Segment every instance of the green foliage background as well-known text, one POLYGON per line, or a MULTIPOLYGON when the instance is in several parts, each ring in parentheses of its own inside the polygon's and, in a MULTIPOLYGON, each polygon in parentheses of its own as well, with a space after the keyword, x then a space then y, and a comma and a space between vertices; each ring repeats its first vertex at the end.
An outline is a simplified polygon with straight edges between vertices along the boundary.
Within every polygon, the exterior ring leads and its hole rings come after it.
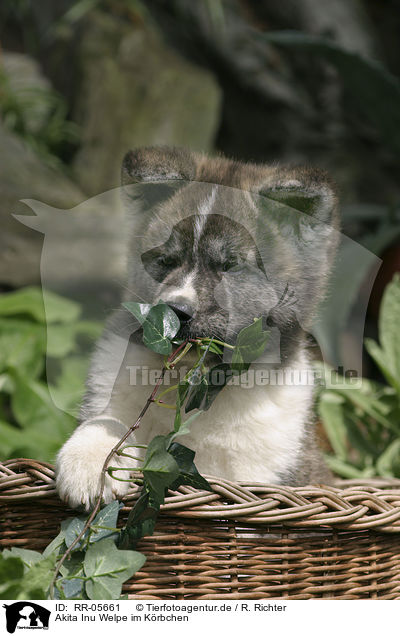
POLYGON ((28 287, 17 291, 0 295, 0 453, 2 458, 26 457, 54 463, 56 452, 75 428, 78 408, 83 392, 88 367, 91 344, 99 337, 102 327, 99 323, 80 319, 80 307, 75 302, 46 291, 46 314, 44 307, 42 291, 39 287, 28 287), (46 353, 49 360, 58 365, 58 373, 49 386, 46 376, 46 353), (51 397, 49 387, 58 403, 64 410, 56 407, 51 397), (47 343, 47 325, 51 332, 51 347, 47 343))

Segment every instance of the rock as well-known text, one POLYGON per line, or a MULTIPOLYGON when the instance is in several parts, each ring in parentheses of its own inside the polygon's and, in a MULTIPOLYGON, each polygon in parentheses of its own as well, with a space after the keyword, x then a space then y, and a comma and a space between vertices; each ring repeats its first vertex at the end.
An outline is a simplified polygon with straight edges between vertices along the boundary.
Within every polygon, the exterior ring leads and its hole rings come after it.
POLYGON ((121 161, 125 153, 133 147, 162 144, 187 146, 192 149, 208 151, 212 148, 219 120, 221 95, 219 88, 212 74, 185 61, 163 43, 155 30, 145 26, 129 24, 100 12, 90 12, 81 40, 79 56, 81 61, 82 82, 75 112, 75 117, 83 132, 82 146, 76 157, 74 171, 77 180, 85 191, 92 195, 118 185, 121 161))
POLYGON ((0 145, 2 150, 0 154, 0 215, 2 230, 0 237, 0 283, 15 286, 40 283, 39 267, 41 247, 41 235, 30 231, 15 220, 12 215, 16 213, 29 214, 28 207, 20 200, 25 198, 36 199, 58 207, 71 207, 84 199, 84 195, 67 177, 43 163, 39 157, 17 136, 0 125, 0 145))
POLYGON ((2 230, 0 237, 0 284, 7 288, 41 283, 40 267, 42 254, 43 233, 49 231, 50 237, 47 249, 48 255, 55 255, 46 271, 46 283, 49 288, 76 298, 85 294, 89 286, 113 301, 119 289, 118 280, 123 268, 119 255, 121 251, 120 246, 121 223, 115 220, 121 211, 118 201, 118 191, 112 199, 112 192, 104 204, 97 205, 94 215, 92 202, 85 203, 86 196, 65 174, 46 165, 23 141, 0 124, 0 219, 2 230), (31 215, 33 208, 36 212, 42 208, 47 210, 47 227, 38 228, 42 232, 33 230, 37 225, 36 217, 26 216, 28 228, 14 218, 14 214, 31 215), (70 216, 73 221, 68 227, 68 213, 79 204, 78 212, 70 216), (63 223, 50 221, 52 213, 63 219, 63 223), (42 202, 47 205, 42 206, 36 202, 42 202), (20 199, 28 199, 25 204, 20 199))

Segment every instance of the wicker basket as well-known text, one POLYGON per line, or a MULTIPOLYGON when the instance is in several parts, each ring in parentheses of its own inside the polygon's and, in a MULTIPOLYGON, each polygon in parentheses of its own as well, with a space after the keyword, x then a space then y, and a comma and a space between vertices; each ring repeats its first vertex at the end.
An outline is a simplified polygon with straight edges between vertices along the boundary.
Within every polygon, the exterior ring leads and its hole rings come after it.
MULTIPOLYGON (((138 547, 148 557, 145 565, 122 589, 131 598, 162 599, 256 599, 277 598, 300 599, 322 598, 349 599, 400 599, 400 480, 379 480, 338 482, 337 487, 281 487, 256 484, 233 483, 220 479, 208 478, 213 487, 213 492, 199 492, 184 486, 167 498, 153 536, 142 539, 138 547)), ((42 550, 58 532, 61 519, 77 515, 60 502, 55 491, 53 466, 32 460, 20 459, 0 463, 0 547, 18 546, 42 550)), ((133 488, 126 498, 121 517, 122 524, 138 493, 133 488)))

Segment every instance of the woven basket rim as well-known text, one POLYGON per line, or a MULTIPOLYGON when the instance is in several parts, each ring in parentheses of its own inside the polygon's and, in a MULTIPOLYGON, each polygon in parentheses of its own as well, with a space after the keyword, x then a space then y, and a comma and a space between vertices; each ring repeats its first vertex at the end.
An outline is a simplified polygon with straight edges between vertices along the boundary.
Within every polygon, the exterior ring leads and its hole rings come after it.
MULTIPOLYGON (((316 529, 333 528, 351 530, 364 530, 369 529, 387 533, 400 533, 400 479, 377 478, 366 480, 337 480, 334 486, 314 485, 293 487, 259 483, 235 482, 211 476, 206 476, 212 487, 212 492, 196 490, 192 487, 182 486, 175 492, 169 491, 160 513, 177 518, 219 520, 234 519, 238 524, 271 525, 316 529)), ((18 458, 0 462, 0 504, 10 505, 51 498, 68 509, 58 498, 55 485, 53 464, 26 458, 18 458)), ((138 497, 139 487, 133 486, 122 500, 125 508, 130 509, 138 497)))

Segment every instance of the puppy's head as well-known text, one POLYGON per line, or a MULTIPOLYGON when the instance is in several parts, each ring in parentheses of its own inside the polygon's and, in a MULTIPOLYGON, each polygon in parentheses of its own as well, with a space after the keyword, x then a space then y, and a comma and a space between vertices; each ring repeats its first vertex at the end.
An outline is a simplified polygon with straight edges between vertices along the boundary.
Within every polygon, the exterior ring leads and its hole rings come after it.
POLYGON ((212 158, 180 149, 160 147, 128 152, 123 162, 122 177, 124 196, 130 219, 131 235, 129 245, 128 295, 130 300, 153 303, 162 300, 171 305, 181 318, 182 337, 212 336, 233 342, 239 330, 261 315, 283 333, 289 334, 299 326, 307 329, 323 292, 336 247, 338 222, 336 197, 333 188, 324 174, 318 171, 299 168, 245 164, 219 157, 212 158))

